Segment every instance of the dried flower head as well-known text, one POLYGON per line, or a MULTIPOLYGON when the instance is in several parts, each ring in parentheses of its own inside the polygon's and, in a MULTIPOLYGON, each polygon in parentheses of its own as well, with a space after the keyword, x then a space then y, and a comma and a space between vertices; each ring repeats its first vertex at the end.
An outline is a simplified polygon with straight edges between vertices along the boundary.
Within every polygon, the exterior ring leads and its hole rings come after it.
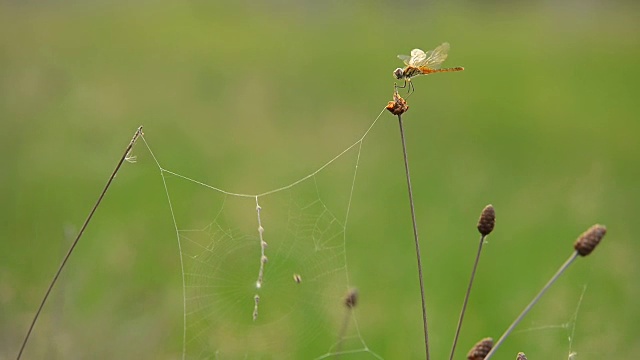
POLYGON ((358 298, 358 294, 357 289, 350 289, 346 296, 344 300, 344 303, 347 308, 351 309, 357 305, 358 298))
POLYGON ((526 355, 522 352, 519 352, 517 355, 517 356, 516 360, 527 360, 527 359, 526 355))
POLYGON ((495 211, 493 206, 489 203, 483 210, 480 217, 478 222, 477 227, 480 233, 484 236, 486 236, 491 233, 494 228, 495 224, 495 211))
POLYGON ((406 112, 409 108, 406 102, 398 93, 396 88, 394 91, 393 97, 393 101, 389 101, 387 107, 386 105, 386 109, 395 115, 400 115, 406 112))
POLYGON ((586 231, 582 234, 579 237, 574 244, 575 250, 582 256, 587 256, 592 252, 602 239, 606 233, 606 227, 602 225, 596 224, 591 227, 586 231))
POLYGON ((483 360, 486 356, 491 350, 494 344, 492 338, 485 338, 480 341, 474 345, 467 355, 467 360, 483 360))

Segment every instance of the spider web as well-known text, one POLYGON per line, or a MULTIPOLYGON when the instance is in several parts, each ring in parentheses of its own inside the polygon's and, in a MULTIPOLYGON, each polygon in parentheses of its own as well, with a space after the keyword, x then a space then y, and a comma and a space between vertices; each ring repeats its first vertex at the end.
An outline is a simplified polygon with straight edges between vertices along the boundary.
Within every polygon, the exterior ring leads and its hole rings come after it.
POLYGON ((537 326, 531 326, 520 330, 514 331, 514 334, 529 334, 537 332, 548 332, 552 333, 555 330, 559 330, 566 333, 566 339, 568 343, 567 360, 575 360, 578 358, 578 354, 574 348, 575 332, 582 303, 584 299, 587 288, 587 284, 584 284, 580 295, 575 306, 575 310, 568 320, 564 322, 537 326))
POLYGON ((382 114, 383 110, 358 140, 313 172, 287 185, 259 194, 231 192, 164 168, 153 152, 146 138, 142 139, 160 171, 179 247, 182 270, 184 310, 183 359, 284 359, 340 357, 345 358, 382 358, 367 346, 358 326, 355 309, 346 305, 345 298, 353 290, 349 280, 346 249, 348 220, 363 142, 382 114), (339 189, 324 177, 344 176, 339 189))

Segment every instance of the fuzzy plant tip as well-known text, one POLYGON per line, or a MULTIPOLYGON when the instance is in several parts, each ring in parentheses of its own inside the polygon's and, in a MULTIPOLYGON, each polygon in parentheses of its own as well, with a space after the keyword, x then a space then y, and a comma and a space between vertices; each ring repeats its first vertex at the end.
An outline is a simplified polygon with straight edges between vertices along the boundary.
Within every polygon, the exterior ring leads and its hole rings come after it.
POLYGON ((486 357, 493 347, 494 343, 492 338, 484 338, 474 345, 467 355, 467 360, 482 360, 486 357))
POLYGON ((357 305, 358 299, 358 293, 357 289, 350 289, 344 299, 344 304, 347 308, 351 309, 355 307, 357 305))
POLYGON ((392 113, 394 115, 401 115, 406 112, 409 108, 409 107, 404 99, 398 94, 397 89, 395 89, 393 96, 393 101, 389 101, 387 107, 386 105, 386 109, 392 113))
POLYGON ((484 236, 486 236, 490 234, 494 228, 495 224, 495 210, 493 206, 489 203, 483 210, 479 219, 477 226, 479 232, 484 236))
POLYGON ((517 355, 517 356, 516 360, 527 360, 527 359, 526 355, 522 352, 519 352, 517 355))
POLYGON ((574 249, 582 256, 586 256, 590 254, 600 242, 603 238, 606 233, 606 227, 600 224, 596 224, 589 228, 588 230, 581 234, 574 244, 574 249))

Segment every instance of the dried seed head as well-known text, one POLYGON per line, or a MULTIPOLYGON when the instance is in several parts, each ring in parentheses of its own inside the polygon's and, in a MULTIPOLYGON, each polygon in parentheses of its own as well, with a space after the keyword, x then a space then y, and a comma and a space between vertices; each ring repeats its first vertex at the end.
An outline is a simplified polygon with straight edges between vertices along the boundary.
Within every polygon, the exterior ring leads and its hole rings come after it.
POLYGON ((400 115, 407 111, 409 108, 406 102, 398 93, 396 88, 393 95, 393 101, 389 101, 387 107, 386 105, 386 109, 395 115, 400 115))
POLYGON ((357 289, 350 289, 346 296, 344 300, 344 303, 347 308, 351 309, 357 305, 358 298, 358 294, 357 289))
POLYGON ((486 356, 491 350, 494 344, 492 338, 485 338, 480 341, 474 345, 467 355, 467 360, 483 360, 486 356))
POLYGON ((489 203, 483 210, 480 217, 478 222, 477 227, 480 233, 484 236, 486 236, 491 233, 494 228, 495 224, 495 211, 493 206, 489 203))
POLYGON ((527 360, 527 359, 526 355, 522 352, 519 352, 517 355, 517 356, 516 360, 527 360))
POLYGON ((594 225, 582 234, 580 236, 576 241, 574 245, 575 250, 582 256, 587 256, 592 252, 602 239, 606 233, 606 227, 602 225, 597 224, 594 225))

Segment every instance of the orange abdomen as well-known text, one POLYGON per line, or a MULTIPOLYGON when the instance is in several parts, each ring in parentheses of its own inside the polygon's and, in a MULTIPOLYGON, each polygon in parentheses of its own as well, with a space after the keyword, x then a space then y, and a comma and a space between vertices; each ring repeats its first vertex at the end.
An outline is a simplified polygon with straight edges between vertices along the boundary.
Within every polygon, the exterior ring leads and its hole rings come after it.
POLYGON ((425 75, 433 73, 444 72, 452 72, 463 71, 465 67, 457 67, 441 69, 433 69, 426 67, 421 67, 419 68, 418 68, 421 73, 425 75))

